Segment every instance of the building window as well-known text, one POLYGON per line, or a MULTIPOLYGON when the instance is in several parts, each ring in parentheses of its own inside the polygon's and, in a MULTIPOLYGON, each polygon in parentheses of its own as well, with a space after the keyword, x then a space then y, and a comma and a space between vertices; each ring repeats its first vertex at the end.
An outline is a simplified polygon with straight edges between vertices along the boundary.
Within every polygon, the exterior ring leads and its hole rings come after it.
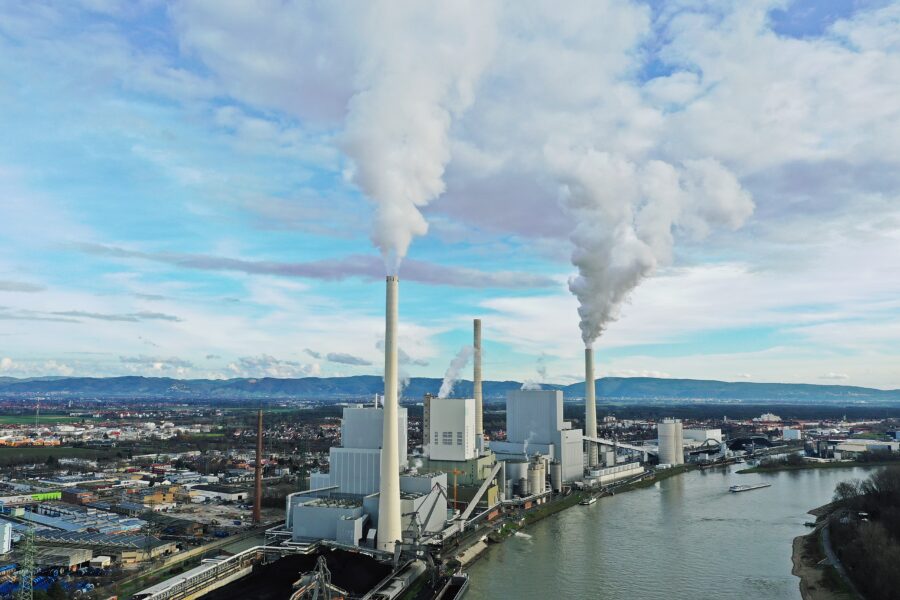
POLYGON ((463 432, 457 432, 457 445, 462 446, 463 444, 463 432))
POLYGON ((442 432, 442 443, 445 445, 452 445, 453 443, 452 436, 452 432, 442 432))
POLYGON ((439 434, 436 430, 436 432, 434 432, 434 442, 437 446, 439 443, 439 434))

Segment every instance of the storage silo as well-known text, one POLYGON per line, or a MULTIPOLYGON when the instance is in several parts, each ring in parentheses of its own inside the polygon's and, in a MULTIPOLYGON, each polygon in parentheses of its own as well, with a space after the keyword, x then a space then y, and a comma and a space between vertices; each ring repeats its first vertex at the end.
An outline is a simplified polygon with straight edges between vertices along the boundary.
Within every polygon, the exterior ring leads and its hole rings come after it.
POLYGON ((562 491, 562 465, 558 462, 554 462, 550 464, 550 477, 552 490, 558 493, 562 491))
POLYGON ((546 476, 543 462, 535 461, 529 465, 528 472, 529 489, 531 494, 540 494, 544 493, 546 476))
POLYGON ((683 447, 683 436, 682 421, 675 419, 664 419, 658 423, 659 463, 663 464, 680 465, 684 464, 683 447))

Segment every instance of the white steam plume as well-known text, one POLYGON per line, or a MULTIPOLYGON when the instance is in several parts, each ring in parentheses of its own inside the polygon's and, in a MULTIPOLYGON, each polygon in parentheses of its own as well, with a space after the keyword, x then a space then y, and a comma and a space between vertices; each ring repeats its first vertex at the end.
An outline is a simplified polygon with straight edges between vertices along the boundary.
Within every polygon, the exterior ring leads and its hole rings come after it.
POLYGON ((366 4, 365 28, 359 41, 362 52, 355 82, 356 93, 349 102, 343 146, 354 163, 353 180, 376 205, 372 239, 383 255, 388 274, 395 274, 414 236, 424 235, 429 227, 419 209, 444 192, 444 170, 450 159, 450 128, 453 120, 473 103, 475 86, 493 51, 495 32, 494 3, 475 0, 439 3, 387 0, 366 4))
POLYGON ((578 152, 567 149, 546 149, 545 154, 562 185, 561 199, 563 205, 577 223, 570 237, 574 246, 572 260, 579 272, 569 280, 569 288, 579 301, 580 328, 585 346, 590 348, 610 322, 617 318, 621 306, 635 287, 658 267, 671 261, 676 232, 680 232, 698 239, 707 235, 714 226, 740 227, 753 212, 753 201, 731 172, 713 159, 685 161, 678 167, 655 159, 639 165, 618 155, 592 150, 578 152))
POLYGON ((452 392, 456 382, 459 379, 460 373, 466 366, 474 351, 473 346, 463 346, 451 362, 447 369, 441 386, 438 395, 439 398, 447 398, 452 392))

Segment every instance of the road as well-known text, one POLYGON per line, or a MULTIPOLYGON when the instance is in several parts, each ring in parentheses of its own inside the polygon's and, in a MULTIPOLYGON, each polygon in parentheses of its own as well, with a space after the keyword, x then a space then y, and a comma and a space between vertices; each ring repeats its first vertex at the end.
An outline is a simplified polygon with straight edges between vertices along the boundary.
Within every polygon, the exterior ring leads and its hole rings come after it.
POLYGON ((827 558, 834 567, 843 581, 857 598, 864 600, 864 596, 859 591, 849 576, 845 567, 833 549, 830 537, 830 529, 832 521, 844 514, 844 511, 838 511, 830 515, 827 522, 822 529, 822 541, 824 550, 827 558))

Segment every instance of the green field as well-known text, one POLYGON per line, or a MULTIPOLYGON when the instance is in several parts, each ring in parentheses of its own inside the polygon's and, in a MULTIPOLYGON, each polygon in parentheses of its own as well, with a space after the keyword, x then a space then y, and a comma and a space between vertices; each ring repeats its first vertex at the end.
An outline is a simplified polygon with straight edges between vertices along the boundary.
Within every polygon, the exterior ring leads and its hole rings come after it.
POLYGON ((50 457, 57 458, 83 458, 92 460, 103 459, 113 459, 117 457, 118 449, 51 446, 49 447, 0 447, 0 465, 9 465, 36 462, 46 462, 50 457))
MULTIPOLYGON (((35 414, 16 414, 14 415, 0 415, 0 425, 31 425, 35 424, 35 414)), ((50 424, 79 422, 89 417, 75 417, 63 414, 41 414, 38 419, 39 424, 50 424)))

